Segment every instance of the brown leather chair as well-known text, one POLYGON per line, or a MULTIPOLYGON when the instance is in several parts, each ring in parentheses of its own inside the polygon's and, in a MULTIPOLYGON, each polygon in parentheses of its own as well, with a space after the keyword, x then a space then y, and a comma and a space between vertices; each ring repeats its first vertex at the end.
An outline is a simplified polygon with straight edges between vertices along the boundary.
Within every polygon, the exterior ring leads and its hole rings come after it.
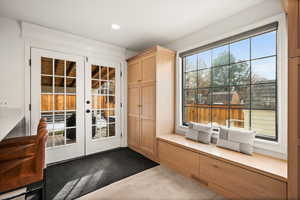
POLYGON ((45 119, 41 119, 38 126, 38 134, 34 136, 27 136, 14 138, 3 140, 0 144, 0 193, 16 189, 33 183, 38 182, 43 180, 43 170, 45 166, 45 148, 47 137, 48 137, 47 124, 45 119))

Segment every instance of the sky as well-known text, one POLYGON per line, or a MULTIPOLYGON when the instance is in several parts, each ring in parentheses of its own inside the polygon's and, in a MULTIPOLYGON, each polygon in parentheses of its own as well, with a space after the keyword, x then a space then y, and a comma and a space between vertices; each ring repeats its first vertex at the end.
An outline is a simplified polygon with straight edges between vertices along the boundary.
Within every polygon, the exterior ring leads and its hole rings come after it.
POLYGON ((238 61, 244 61, 252 59, 257 59, 252 62, 252 71, 256 73, 260 76, 269 79, 274 79, 276 74, 276 31, 272 31, 264 34, 259 35, 243 40, 232 43, 229 45, 218 47, 208 51, 202 52, 198 54, 187 57, 187 61, 188 63, 186 71, 197 70, 197 56, 199 59, 199 69, 206 68, 211 66, 211 60, 217 57, 222 53, 226 52, 230 52, 238 61), (263 57, 274 56, 273 58, 265 58, 263 57))

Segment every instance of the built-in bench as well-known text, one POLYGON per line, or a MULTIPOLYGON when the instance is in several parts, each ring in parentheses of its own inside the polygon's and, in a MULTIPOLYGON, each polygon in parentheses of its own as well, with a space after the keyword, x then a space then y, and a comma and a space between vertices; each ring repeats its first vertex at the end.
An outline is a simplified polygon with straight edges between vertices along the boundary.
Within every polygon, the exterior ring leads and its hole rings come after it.
POLYGON ((221 193, 226 197, 234 199, 286 199, 287 177, 287 162, 284 160, 274 158, 255 153, 251 156, 232 151, 217 147, 213 144, 209 145, 196 142, 187 139, 183 136, 175 134, 165 135, 157 136, 158 142, 158 156, 160 163, 172 168, 183 174, 199 181, 205 184, 221 193))

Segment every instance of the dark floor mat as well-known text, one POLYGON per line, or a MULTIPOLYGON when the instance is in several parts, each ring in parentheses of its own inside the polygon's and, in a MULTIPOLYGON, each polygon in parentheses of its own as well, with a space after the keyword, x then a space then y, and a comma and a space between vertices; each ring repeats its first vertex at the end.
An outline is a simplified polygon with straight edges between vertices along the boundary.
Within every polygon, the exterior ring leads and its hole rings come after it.
POLYGON ((74 199, 108 185, 122 179, 158 165, 158 164, 133 151, 128 148, 120 148, 104 152, 103 152, 67 162, 47 167, 46 172, 46 200, 57 200, 74 199))

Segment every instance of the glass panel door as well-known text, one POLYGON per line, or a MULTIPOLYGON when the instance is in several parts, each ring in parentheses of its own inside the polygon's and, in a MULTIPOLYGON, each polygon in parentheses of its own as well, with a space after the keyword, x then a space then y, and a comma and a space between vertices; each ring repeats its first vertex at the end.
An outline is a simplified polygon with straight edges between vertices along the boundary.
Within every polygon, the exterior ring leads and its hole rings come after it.
POLYGON ((115 148, 120 146, 120 134, 118 130, 119 126, 119 111, 116 106, 119 101, 119 96, 118 91, 119 85, 119 77, 117 76, 119 69, 119 65, 116 63, 111 63, 95 60, 91 60, 90 63, 87 63, 86 72, 86 105, 87 111, 86 120, 86 133, 89 135, 86 140, 87 144, 87 154, 92 153, 99 151, 115 148))
POLYGON ((48 123, 48 136, 46 153, 47 163, 55 162, 83 155, 84 153, 84 123, 82 122, 84 119, 84 80, 83 62, 81 57, 78 57, 55 52, 42 50, 33 48, 32 51, 32 75, 31 79, 32 101, 32 132, 36 132, 36 127, 38 122, 41 117, 46 119, 48 123))
POLYGON ((45 57, 41 57, 41 92, 40 97, 41 101, 40 116, 47 119, 49 135, 47 143, 47 147, 50 148, 57 146, 69 144, 76 143, 76 62, 50 58, 45 57))

